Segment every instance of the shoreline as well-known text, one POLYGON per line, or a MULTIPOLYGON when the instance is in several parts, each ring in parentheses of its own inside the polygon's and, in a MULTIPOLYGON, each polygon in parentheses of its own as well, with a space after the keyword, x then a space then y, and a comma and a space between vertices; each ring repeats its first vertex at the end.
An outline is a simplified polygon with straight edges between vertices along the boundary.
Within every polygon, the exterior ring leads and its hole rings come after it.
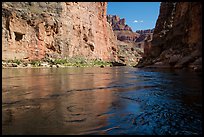
POLYGON ((121 66, 125 66, 127 65, 117 62, 107 62, 100 60, 92 60, 76 59, 69 60, 67 59, 46 60, 34 60, 30 61, 20 60, 15 59, 13 60, 2 60, 2 69, 15 68, 63 68, 80 67, 98 67, 102 68, 106 67, 121 66))
POLYGON ((30 68, 28 69, 33 68, 31 69, 39 68, 43 68, 47 69, 54 68, 82 68, 95 67, 100 68, 111 67, 115 67, 113 66, 103 66, 105 67, 97 66, 85 66, 81 67, 80 65, 80 67, 74 66, 70 66, 56 67, 45 67, 42 66, 38 67, 2 67, 2 69, 14 69, 12 68, 17 69, 26 69, 30 68))

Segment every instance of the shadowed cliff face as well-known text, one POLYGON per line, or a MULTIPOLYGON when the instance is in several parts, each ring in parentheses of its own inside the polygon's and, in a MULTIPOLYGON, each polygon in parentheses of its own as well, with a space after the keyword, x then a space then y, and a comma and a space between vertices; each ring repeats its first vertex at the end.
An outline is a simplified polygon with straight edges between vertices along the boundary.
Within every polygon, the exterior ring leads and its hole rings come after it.
POLYGON ((116 53, 117 49, 116 44, 116 39, 110 26, 107 22, 106 18, 106 14, 107 2, 3 2, 2 5, 2 51, 4 60, 11 59, 41 59, 46 57, 53 58, 78 57, 78 56, 87 58, 88 59, 101 59, 107 61, 112 61, 116 60, 116 53))
POLYGON ((151 50, 147 53, 149 57, 142 59, 138 66, 140 67, 154 64, 155 67, 160 66, 164 67, 183 68, 191 68, 195 70, 201 70, 202 68, 202 11, 202 7, 201 3, 197 2, 162 2, 160 8, 160 13, 156 25, 154 32, 151 46, 151 50))

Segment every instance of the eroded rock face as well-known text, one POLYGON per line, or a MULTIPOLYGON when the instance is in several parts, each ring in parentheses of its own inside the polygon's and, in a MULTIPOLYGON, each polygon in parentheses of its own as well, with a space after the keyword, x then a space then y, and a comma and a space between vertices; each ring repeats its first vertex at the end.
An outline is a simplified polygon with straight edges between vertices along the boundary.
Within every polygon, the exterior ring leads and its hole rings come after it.
POLYGON ((84 57, 88 59, 101 59, 105 61, 113 61, 117 60, 116 51, 117 53, 116 38, 106 18, 106 14, 107 2, 2 2, 2 56, 4 60, 11 59, 27 59, 32 60, 37 59, 41 59, 46 57, 53 58, 80 57, 84 57))
POLYGON ((144 57, 148 56, 148 55, 150 51, 152 38, 153 38, 153 33, 154 29, 149 29, 145 30, 139 30, 135 31, 139 34, 140 34, 138 38, 136 40, 137 46, 142 48, 144 53, 143 53, 142 57, 144 57))
POLYGON ((138 38, 137 37, 136 42, 141 42, 146 40, 151 41, 153 36, 153 33, 154 29, 150 29, 146 30, 138 30, 135 32, 140 34, 138 38))
POLYGON ((123 30, 132 31, 132 29, 125 23, 125 19, 123 18, 124 19, 119 19, 121 18, 115 15, 107 15, 107 19, 109 23, 110 23, 113 28, 114 32, 116 30, 123 30))
POLYGON ((124 63, 127 65, 131 65, 129 66, 135 65, 138 63, 141 58, 146 56, 146 52, 149 52, 149 48, 151 47, 151 42, 153 34, 153 29, 143 30, 139 30, 135 32, 132 31, 131 27, 130 27, 125 23, 125 19, 119 19, 121 18, 115 15, 107 15, 107 20, 110 24, 111 25, 115 35, 117 36, 118 54, 119 63, 120 62, 124 63))
POLYGON ((136 33, 132 31, 131 27, 130 27, 125 23, 125 19, 119 19, 121 18, 115 15, 107 15, 107 20, 112 27, 113 30, 115 35, 117 38, 118 53, 117 54, 118 58, 118 62, 128 65, 132 66, 136 65, 139 60, 140 59, 142 54, 143 54, 142 47, 138 47, 137 43, 136 45, 136 40, 139 36, 141 34, 136 33))
POLYGON ((169 65, 170 67, 179 68, 188 67, 192 68, 196 70, 198 69, 202 69, 202 63, 198 64, 199 60, 202 60, 202 4, 199 2, 162 2, 160 6, 160 13, 154 31, 151 49, 149 54, 147 58, 143 59, 139 64, 139 66, 145 66, 153 64, 157 62, 162 62, 163 65, 169 65))
POLYGON ((114 32, 117 37, 118 40, 125 42, 135 42, 136 40, 139 36, 140 35, 132 31, 131 27, 130 27, 125 23, 125 19, 123 18, 124 19, 119 19, 121 18, 115 15, 107 15, 107 20, 110 24, 111 25, 114 32))
POLYGON ((136 33, 143 34, 147 34, 155 32, 154 31, 154 29, 149 29, 145 30, 137 30, 136 33))

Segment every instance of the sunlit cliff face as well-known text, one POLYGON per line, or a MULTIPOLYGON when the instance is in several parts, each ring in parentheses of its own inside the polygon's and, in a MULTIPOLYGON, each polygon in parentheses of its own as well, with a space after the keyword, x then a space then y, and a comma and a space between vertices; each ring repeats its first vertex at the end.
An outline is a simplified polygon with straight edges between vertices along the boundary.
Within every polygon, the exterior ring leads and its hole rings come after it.
POLYGON ((116 59, 116 51, 112 50, 117 48, 115 43, 116 39, 109 25, 106 20, 106 14, 107 2, 57 2, 56 3, 50 2, 38 2, 40 3, 32 2, 19 2, 15 3, 9 2, 4 2, 2 5, 2 43, 3 59, 37 59, 41 59, 45 57, 56 58, 60 58, 80 56, 89 59, 100 59, 108 61, 116 59))

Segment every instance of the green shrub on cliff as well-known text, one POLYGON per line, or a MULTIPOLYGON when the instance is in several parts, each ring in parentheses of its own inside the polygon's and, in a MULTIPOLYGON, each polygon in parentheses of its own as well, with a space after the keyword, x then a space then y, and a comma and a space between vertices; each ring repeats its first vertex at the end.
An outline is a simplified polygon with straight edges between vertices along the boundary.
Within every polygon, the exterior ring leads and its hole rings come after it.
POLYGON ((33 66, 36 67, 41 66, 41 61, 37 60, 33 60, 29 63, 33 66))
POLYGON ((68 60, 66 59, 56 59, 54 60, 53 61, 54 66, 55 65, 60 64, 62 65, 68 63, 68 60))
POLYGON ((93 60, 89 63, 93 66, 110 66, 112 64, 110 62, 106 62, 99 59, 95 59, 93 60))
POLYGON ((14 60, 9 60, 6 62, 11 63, 16 63, 17 65, 21 64, 21 60, 15 58, 14 60))

